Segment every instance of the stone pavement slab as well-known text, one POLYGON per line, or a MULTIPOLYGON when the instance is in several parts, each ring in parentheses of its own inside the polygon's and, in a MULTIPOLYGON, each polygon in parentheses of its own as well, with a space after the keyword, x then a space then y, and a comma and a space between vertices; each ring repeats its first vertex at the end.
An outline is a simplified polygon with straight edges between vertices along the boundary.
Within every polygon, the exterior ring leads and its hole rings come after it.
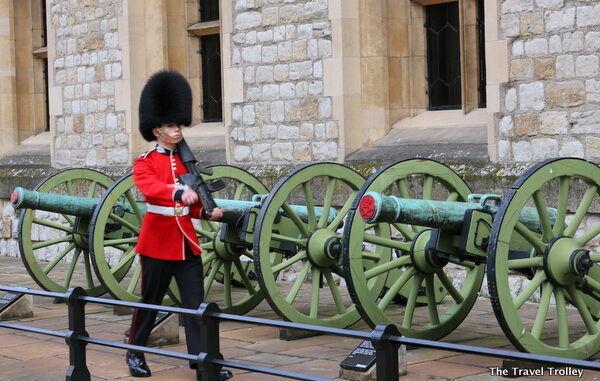
MULTIPOLYGON (((338 380, 339 364, 360 342, 356 339, 321 335, 294 341, 283 341, 279 339, 279 329, 273 327, 257 326, 234 322, 222 322, 221 327, 221 351, 225 359, 237 362, 247 362, 288 371, 299 372, 338 380)), ((38 334, 0 328, 0 381, 45 381, 64 380, 68 364, 68 348, 63 339, 38 334)), ((450 380, 455 381, 506 380, 500 377, 490 376, 489 368, 501 365, 500 359, 425 348, 411 348, 407 351, 408 373, 400 380, 450 380)), ((496 322, 488 299, 480 299, 460 327, 450 334, 444 341, 465 344, 514 350, 496 322)), ((87 348, 87 364, 93 380, 136 380, 129 375, 124 359, 124 351, 90 344, 87 348)), ((121 341, 132 316, 116 316, 110 306, 95 305, 90 303, 86 307, 87 331, 91 336, 106 340, 121 341)), ((11 322, 32 326, 65 331, 67 327, 67 309, 64 303, 55 304, 51 299, 34 296, 34 317, 11 322)), ((188 368, 187 361, 147 354, 147 359, 153 374, 151 380, 196 380, 196 373, 188 368)), ((0 284, 8 286, 24 286, 39 289, 26 273, 19 259, 0 257, 0 284)), ((282 381, 287 379, 232 368, 235 381, 282 381)), ((279 319, 265 301, 247 315, 265 318, 279 319)), ((180 344, 165 346, 166 350, 185 352, 185 335, 180 327, 180 344)), ((583 379, 600 381, 600 372, 585 371, 583 379)), ((551 377, 547 375, 539 380, 568 381, 568 377, 551 377)), ((350 328, 366 331, 370 331, 365 323, 361 322, 350 328)))

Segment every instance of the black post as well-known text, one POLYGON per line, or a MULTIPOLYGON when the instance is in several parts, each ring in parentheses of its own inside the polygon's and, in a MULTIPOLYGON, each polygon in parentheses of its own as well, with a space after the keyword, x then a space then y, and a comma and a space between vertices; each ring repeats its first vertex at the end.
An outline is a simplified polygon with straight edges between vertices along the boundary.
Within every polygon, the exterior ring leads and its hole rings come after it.
POLYGON ((220 309, 216 303, 202 303, 198 309, 196 315, 197 320, 200 326, 200 352, 198 355, 197 380, 208 381, 219 381, 220 377, 219 373, 221 366, 213 363, 212 360, 217 359, 224 359, 220 352, 219 335, 219 319, 210 316, 209 313, 219 313, 220 309))
POLYGON ((376 350, 376 381, 384 381, 399 380, 399 371, 398 352, 400 345, 399 343, 389 341, 389 336, 400 336, 398 329, 392 324, 387 325, 377 325, 371 336, 371 341, 373 346, 376 350))
POLYGON ((80 287, 75 288, 70 288, 68 292, 65 296, 65 300, 68 306, 68 319, 69 331, 66 333, 65 340, 69 348, 69 358, 70 364, 66 376, 66 381, 90 381, 90 374, 86 364, 86 342, 80 340, 81 337, 90 337, 85 330, 85 302, 78 297, 86 296, 84 289, 80 287))

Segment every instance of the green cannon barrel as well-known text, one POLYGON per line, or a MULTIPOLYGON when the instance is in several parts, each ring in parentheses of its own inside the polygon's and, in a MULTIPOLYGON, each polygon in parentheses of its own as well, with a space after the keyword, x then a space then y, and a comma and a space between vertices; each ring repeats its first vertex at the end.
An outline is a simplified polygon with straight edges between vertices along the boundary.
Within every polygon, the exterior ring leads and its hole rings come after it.
MULTIPOLYGON (((215 199, 216 205, 224 211, 223 217, 217 221, 236 225, 251 208, 260 208, 262 203, 257 201, 245 201, 221 199, 215 199)), ((307 222, 308 220, 308 215, 306 206, 296 205, 290 205, 290 209, 294 211, 302 221, 307 222)), ((337 215, 337 210, 331 206, 328 216, 328 223, 334 220, 337 215)), ((317 219, 322 215, 324 207, 315 207, 314 212, 317 219)), ((281 210, 279 212, 283 215, 285 215, 285 211, 281 210)))
MULTIPOLYGON (((377 223, 382 222, 411 224, 458 232, 462 229, 465 213, 470 209, 477 209, 482 207, 481 203, 471 202, 455 202, 400 198, 395 196, 388 196, 375 192, 367 192, 360 201, 359 208, 361 216, 367 223, 377 223)), ((527 207, 522 210, 519 218, 522 223, 533 231, 540 232, 541 228, 537 208, 527 207)), ((554 224, 556 220, 556 208, 547 208, 550 224, 554 224)), ((486 205, 493 214, 499 208, 495 205, 486 205)))
POLYGON ((27 190, 18 186, 13 192, 10 199, 15 209, 35 209, 64 214, 86 217, 91 217, 99 201, 98 199, 88 198, 75 196, 51 194, 27 190))
MULTIPOLYGON (((26 208, 84 217, 91 217, 99 201, 98 199, 88 198, 75 196, 52 194, 27 190, 18 186, 11 196, 11 201, 16 209, 22 209, 26 208)), ((254 207, 260 208, 262 202, 219 199, 215 199, 217 206, 224 210, 224 216, 218 221, 225 223, 236 224, 242 220, 246 212, 254 207)), ((305 222, 309 219, 306 206, 293 205, 289 207, 305 222)), ((119 207, 128 212, 133 213, 133 209, 126 203, 116 203, 114 207, 119 207)), ((331 207, 328 219, 330 223, 337 214, 337 210, 331 207)), ((318 219, 323 214, 323 207, 315 207, 315 214, 318 219)), ((140 202, 137 207, 144 213, 146 209, 146 203, 140 202)))

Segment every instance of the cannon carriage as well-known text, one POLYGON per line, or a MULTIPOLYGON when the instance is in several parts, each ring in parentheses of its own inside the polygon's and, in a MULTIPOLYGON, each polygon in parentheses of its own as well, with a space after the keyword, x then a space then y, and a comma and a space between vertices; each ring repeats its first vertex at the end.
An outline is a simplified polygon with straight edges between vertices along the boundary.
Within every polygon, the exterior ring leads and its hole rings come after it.
POLYGON ((370 324, 394 324, 404 336, 439 340, 458 327, 471 309, 481 288, 485 272, 492 306, 499 324, 513 345, 520 350, 540 354, 583 359, 591 357, 600 350, 599 321, 599 255, 592 250, 591 242, 600 232, 600 223, 583 224, 584 217, 598 209, 599 166, 583 160, 566 158, 545 161, 531 168, 516 181, 503 198, 493 195, 471 197, 452 171, 433 161, 411 160, 391 164, 372 175, 358 193, 344 231, 344 257, 350 293, 363 318, 370 324), (406 180, 415 176, 420 177, 421 188, 410 190, 406 180), (361 263, 367 256, 375 261, 370 269, 361 269, 361 263), (398 293, 404 297, 404 304, 392 303, 398 293), (385 235, 372 233, 373 226, 380 226, 385 235), (384 285, 375 275, 387 274, 384 285), (431 200, 436 193, 439 201, 423 201, 414 199, 431 200), (447 192, 434 192, 435 185, 447 192), (536 308, 527 308, 534 302, 536 308))
MULTIPOLYGON (((216 301, 224 312, 246 314, 265 298, 280 317, 294 322, 346 328, 362 318, 370 325, 393 323, 408 337, 439 339, 454 331, 468 314, 478 296, 487 270, 488 288, 498 322, 516 348, 529 352, 587 359, 600 350, 599 322, 600 274, 596 263, 600 258, 588 245, 600 232, 600 223, 584 227, 583 218, 597 207, 600 167, 580 159, 559 159, 538 164, 523 175, 503 197, 492 195, 473 195, 467 184, 451 169, 432 160, 414 159, 386 165, 366 180, 354 170, 336 163, 314 163, 296 169, 280 180, 270 191, 247 171, 229 166, 215 166, 207 180, 222 179, 229 185, 215 195, 217 204, 227 212, 223 222, 200 221, 196 229, 202 245, 207 300, 216 301), (539 304, 534 315, 525 307, 531 300, 539 304), (524 286, 518 290, 511 289, 515 282, 524 286)), ((61 177, 43 182, 35 190, 41 193, 62 193, 94 200, 80 203, 63 198, 66 208, 49 214, 50 207, 32 204, 21 212, 20 243, 24 264, 41 287, 60 292, 70 286, 73 274, 80 265, 90 294, 110 293, 118 299, 137 300, 139 275, 134 250, 144 210, 143 200, 129 175, 114 182, 92 170, 70 170, 61 177), (57 258, 48 263, 37 252, 53 245, 62 245, 57 258), (69 259, 68 273, 52 274, 58 260, 69 259), (63 232, 59 237, 39 235, 39 228, 63 232), (75 213, 75 203, 85 210, 75 213)), ((174 283, 163 303, 177 302, 178 292, 174 283)))

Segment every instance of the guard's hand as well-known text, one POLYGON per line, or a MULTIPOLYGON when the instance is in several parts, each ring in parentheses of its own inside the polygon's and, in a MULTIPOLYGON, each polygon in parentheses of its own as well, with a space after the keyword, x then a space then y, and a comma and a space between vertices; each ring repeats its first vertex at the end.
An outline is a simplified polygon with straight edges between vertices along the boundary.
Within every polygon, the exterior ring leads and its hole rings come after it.
POLYGON ((187 205, 191 205, 197 202, 199 198, 198 194, 194 191, 190 189, 186 189, 183 193, 181 197, 183 203, 187 205))
POLYGON ((208 219, 212 221, 221 219, 223 216, 223 211, 222 209, 217 207, 218 208, 214 208, 211 215, 208 219))

